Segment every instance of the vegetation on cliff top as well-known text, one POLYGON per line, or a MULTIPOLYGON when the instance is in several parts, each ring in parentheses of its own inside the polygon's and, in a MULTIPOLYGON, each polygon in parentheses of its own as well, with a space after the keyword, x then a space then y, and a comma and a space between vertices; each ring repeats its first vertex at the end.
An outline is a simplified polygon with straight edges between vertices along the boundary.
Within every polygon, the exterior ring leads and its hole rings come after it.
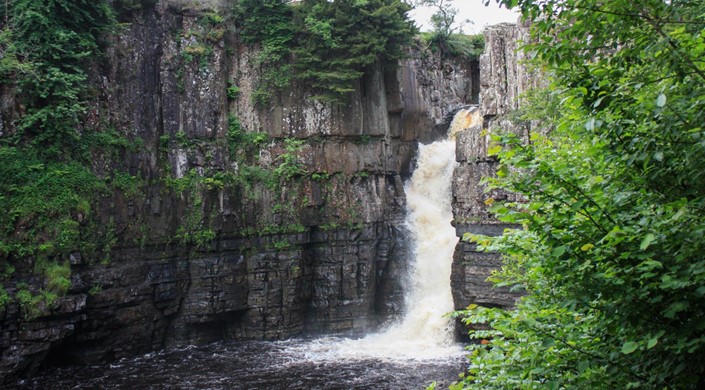
POLYGON ((292 7, 281 0, 240 0, 235 8, 243 41, 262 45, 259 60, 264 69, 255 99, 263 105, 272 91, 288 86, 292 78, 302 80, 314 90, 318 99, 333 102, 342 102, 347 93, 354 90, 355 84, 373 64, 390 65, 402 57, 405 47, 409 45, 416 31, 413 22, 406 17, 411 6, 399 0, 341 0, 337 1, 305 0, 292 7))
POLYGON ((432 32, 421 34, 432 50, 439 51, 443 57, 465 58, 469 60, 477 60, 484 50, 484 34, 470 35, 464 35, 462 32, 462 25, 459 26, 456 19, 458 12, 451 1, 445 0, 417 0, 414 4, 430 7, 436 10, 431 17, 431 24, 433 28, 432 32))
POLYGON ((471 333, 483 342, 471 347, 471 366, 459 388, 504 389, 508 388, 587 389, 693 389, 705 387, 705 212, 705 8, 703 1, 560 0, 498 0, 507 7, 518 7, 526 18, 534 21, 525 51, 542 66, 552 82, 549 90, 540 92, 522 113, 526 120, 540 120, 555 128, 547 137, 533 132, 528 145, 511 135, 497 136, 492 151, 502 162, 495 179, 487 179, 490 188, 498 187, 524 195, 525 202, 494 202, 492 209, 502 221, 521 225, 523 229, 509 230, 500 238, 470 237, 484 248, 504 253, 504 267, 494 278, 498 284, 526 290, 527 294, 512 312, 472 306, 466 313, 468 324, 488 323, 493 329, 471 333))

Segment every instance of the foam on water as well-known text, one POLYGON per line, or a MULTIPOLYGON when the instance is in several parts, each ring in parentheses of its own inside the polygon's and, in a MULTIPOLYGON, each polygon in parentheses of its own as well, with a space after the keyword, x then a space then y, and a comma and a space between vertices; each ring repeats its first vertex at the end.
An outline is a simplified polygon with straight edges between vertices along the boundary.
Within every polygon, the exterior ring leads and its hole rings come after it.
POLYGON ((452 226, 452 178, 455 165, 455 137, 458 131, 481 123, 481 117, 476 109, 459 110, 451 124, 448 139, 427 145, 420 145, 417 166, 405 189, 408 209, 406 223, 412 236, 415 256, 409 280, 411 281, 405 300, 406 313, 401 320, 379 333, 369 335, 360 339, 348 339, 332 337, 322 338, 303 344, 297 344, 290 352, 311 360, 331 360, 350 359, 361 360, 373 358, 385 361, 412 361, 442 359, 460 355, 463 350, 454 340, 451 320, 444 315, 454 310, 450 282, 452 258, 458 239, 452 226))

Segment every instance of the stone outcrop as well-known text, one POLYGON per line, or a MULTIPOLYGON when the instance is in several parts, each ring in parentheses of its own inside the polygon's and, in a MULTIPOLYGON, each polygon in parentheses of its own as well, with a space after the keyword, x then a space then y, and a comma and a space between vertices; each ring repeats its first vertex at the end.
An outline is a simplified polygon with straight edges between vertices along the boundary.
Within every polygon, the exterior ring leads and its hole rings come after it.
POLYGON ((484 32, 485 38, 485 51, 481 56, 480 65, 481 69, 480 92, 480 101, 481 111, 484 116, 495 116, 505 114, 518 108, 521 94, 526 91, 525 86, 528 79, 525 67, 520 64, 523 59, 523 52, 518 50, 518 40, 526 36, 516 24, 504 23, 498 25, 487 27, 484 32))
MULTIPOLYGON (((28 318, 15 302, 0 311, 0 375, 7 380, 32 372, 45 364, 65 364, 119 358, 168 346, 203 343, 221 339, 275 339, 308 333, 365 331, 391 318, 401 310, 404 272, 409 256, 403 218, 405 203, 403 179, 409 176, 418 142, 430 141, 443 132, 455 109, 478 100, 478 63, 456 64, 415 48, 397 69, 372 68, 350 96, 348 104, 335 106, 315 102, 303 84, 273 95, 271 103, 261 108, 253 103, 254 86, 261 74, 256 58, 258 49, 240 44, 232 27, 215 27, 199 22, 204 9, 194 8, 193 4, 216 6, 220 3, 164 1, 142 2, 143 8, 122 16, 125 27, 113 36, 106 50, 107 60, 91 69, 91 84, 96 93, 88 117, 89 125, 108 124, 136 144, 114 160, 97 158, 95 171, 107 175, 116 164, 139 179, 139 192, 119 191, 102 201, 95 213, 111 232, 109 260, 76 252, 70 256, 72 287, 54 308, 44 308, 36 318, 28 318), (254 150, 243 150, 235 157, 227 135, 235 117, 244 133, 263 135, 254 150), (250 178, 260 172, 274 172, 287 158, 296 160, 295 174, 272 185, 250 178), (177 187, 194 177, 216 177, 219 172, 243 179, 236 187, 206 181, 187 191, 177 187), (287 150, 288 140, 301 140, 297 147, 287 150), (237 86, 237 93, 227 93, 230 86, 237 86), (205 29, 221 29, 209 35, 205 29)), ((2 131, 12 125, 12 93, 2 90, 2 131)))
MULTIPOLYGON (((480 58, 480 92, 479 113, 483 118, 482 123, 458 132, 456 144, 456 158, 459 164, 454 173, 453 192, 453 203, 454 221, 458 238, 467 233, 494 236, 501 235, 506 227, 514 227, 499 223, 488 210, 492 201, 518 201, 517 195, 499 190, 487 191, 481 183, 482 178, 494 176, 499 163, 494 156, 487 155, 491 134, 501 132, 512 132, 527 140, 531 130, 529 125, 514 123, 508 115, 520 108, 522 95, 540 85, 540 79, 523 65, 522 51, 518 51, 519 41, 528 39, 528 25, 505 24, 488 27, 485 31, 485 52, 480 58)), ((473 303, 488 307, 512 307, 519 295, 504 288, 495 288, 487 279, 493 270, 501 266, 500 254, 479 252, 474 244, 460 240, 454 255, 451 282, 456 309, 462 309, 473 303)))

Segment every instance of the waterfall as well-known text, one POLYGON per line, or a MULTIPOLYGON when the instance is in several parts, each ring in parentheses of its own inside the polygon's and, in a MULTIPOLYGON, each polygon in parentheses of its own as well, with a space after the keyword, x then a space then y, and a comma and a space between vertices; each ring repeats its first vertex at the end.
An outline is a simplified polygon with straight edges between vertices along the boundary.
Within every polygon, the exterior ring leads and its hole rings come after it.
POLYGON ((405 189, 408 208, 406 224, 411 233, 414 247, 414 260, 410 281, 411 287, 407 293, 405 302, 406 312, 401 322, 388 330, 390 337, 408 340, 423 340, 431 346, 448 344, 452 342, 451 321, 444 315, 454 310, 450 284, 451 264, 454 250, 458 240, 452 226, 451 191, 452 178, 455 165, 455 143, 452 138, 427 145, 420 145, 418 163, 410 181, 405 189))
POLYGON ((419 146, 417 165, 405 189, 407 201, 407 212, 406 223, 412 237, 414 258, 410 278, 411 285, 407 292, 405 302, 405 314, 401 321, 383 332, 365 338, 372 351, 393 352, 398 355, 426 356, 448 354, 450 349, 455 348, 451 319, 444 315, 454 310, 450 279, 453 254, 458 241, 455 230, 451 225, 453 218, 451 202, 453 172, 457 164, 455 160, 456 136, 458 132, 481 123, 482 119, 477 108, 461 109, 454 117, 445 140, 419 146))
POLYGON ((406 224, 411 234, 414 257, 411 261, 409 280, 405 301, 405 314, 401 320, 382 331, 357 340, 333 338, 323 338, 313 341, 302 351, 308 359, 402 359, 417 360, 442 359, 462 353, 462 348, 454 342, 451 319, 444 315, 454 310, 450 282, 451 268, 453 253, 458 240, 451 222, 453 218, 451 205, 452 195, 452 178, 455 165, 455 136, 459 131, 477 125, 481 119, 477 109, 465 109, 458 112, 450 126, 447 139, 419 147, 417 166, 405 188, 407 203, 406 224))

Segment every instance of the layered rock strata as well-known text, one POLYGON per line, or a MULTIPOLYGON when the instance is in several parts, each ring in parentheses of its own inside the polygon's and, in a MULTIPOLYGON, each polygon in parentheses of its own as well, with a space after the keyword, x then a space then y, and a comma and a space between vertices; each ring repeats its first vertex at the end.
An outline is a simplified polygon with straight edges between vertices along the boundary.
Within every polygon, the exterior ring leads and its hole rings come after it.
MULTIPOLYGON (((541 83, 540 79, 525 66, 519 46, 520 42, 528 39, 528 25, 506 23, 489 27, 485 31, 485 52, 480 58, 480 91, 479 114, 483 119, 481 124, 466 129, 458 133, 456 143, 456 158, 459 164, 454 173, 453 186, 453 211, 457 236, 461 237, 466 233, 494 236, 501 235, 505 228, 512 227, 501 223, 488 210, 493 201, 518 201, 517 195, 500 190, 487 191, 481 183, 482 178, 494 176, 499 162, 487 153, 491 135, 503 132, 512 132, 527 140, 532 130, 530 124, 512 122, 510 114, 519 109, 524 94, 541 83)), ((459 311, 472 303, 488 307, 512 307, 519 295, 504 288, 496 288, 487 280, 493 270, 501 266, 501 258, 499 254, 478 251, 475 244, 460 240, 455 250, 451 280, 455 307, 459 311)))
MULTIPOLYGON (((115 159, 97 159, 95 170, 107 176, 116 164, 139 180, 138 192, 119 191, 103 200, 95 213, 111 231, 109 258, 101 259, 77 252, 70 255, 72 284, 69 293, 53 308, 45 308, 33 319, 13 302, 0 313, 0 375, 7 380, 46 365, 114 359, 168 346, 203 343, 223 339, 274 339, 309 333, 365 331, 391 318, 402 309, 403 273, 410 257, 403 220, 405 204, 403 181, 410 173, 418 142, 437 138, 457 107, 478 101, 477 62, 457 64, 413 48, 397 69, 372 68, 360 82, 346 105, 334 106, 313 101, 305 85, 297 84, 272 96, 269 105, 254 105, 255 86, 261 75, 257 48, 239 44, 235 28, 201 23, 204 12, 225 10, 201 9, 192 2, 159 0, 123 16, 124 27, 112 37, 106 51, 107 59, 91 69, 91 82, 95 95, 86 125, 107 124, 136 144, 115 159), (227 144, 235 123, 255 146, 227 144), (276 185, 252 177, 259 174, 269 177, 279 168, 276 185), (237 186, 219 182, 224 176, 243 179, 237 186)), ((11 92, 3 91, 3 131, 12 128, 11 92)))

